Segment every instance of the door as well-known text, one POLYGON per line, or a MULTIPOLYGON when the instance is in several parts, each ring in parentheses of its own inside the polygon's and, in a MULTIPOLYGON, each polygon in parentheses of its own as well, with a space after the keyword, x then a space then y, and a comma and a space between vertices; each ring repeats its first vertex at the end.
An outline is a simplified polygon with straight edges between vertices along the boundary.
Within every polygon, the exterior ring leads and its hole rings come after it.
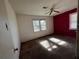
POLYGON ((4 2, 3 0, 0 0, 0 59, 14 59, 14 55, 13 50, 14 49, 12 40, 10 32, 10 28, 9 30, 8 25, 6 13, 4 2))
POLYGON ((17 57, 19 57, 20 43, 19 39, 17 26, 16 19, 14 16, 13 10, 12 12, 11 9, 9 8, 11 8, 9 3, 8 0, 0 0, 0 59, 20 59, 17 57), (8 10, 9 9, 11 10, 8 10), (10 15, 11 15, 11 16, 10 17, 10 15), (12 18, 12 19, 11 20, 11 18, 12 18))
POLYGON ((14 54, 13 49, 14 49, 12 40, 10 32, 8 28, 7 22, 4 20, 0 19, 0 59, 14 59, 14 54))

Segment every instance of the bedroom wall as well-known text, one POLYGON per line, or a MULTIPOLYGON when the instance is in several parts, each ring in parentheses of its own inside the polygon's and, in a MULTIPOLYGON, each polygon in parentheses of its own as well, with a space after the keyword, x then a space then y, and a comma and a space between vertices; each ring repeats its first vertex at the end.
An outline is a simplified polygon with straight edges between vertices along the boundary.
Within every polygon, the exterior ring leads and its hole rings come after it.
POLYGON ((73 10, 68 11, 61 14, 57 15, 53 17, 54 19, 54 34, 58 34, 63 35, 74 37, 76 36, 76 31, 74 30, 70 30, 69 27, 69 15, 72 13, 77 12, 77 9, 73 9, 73 10))
POLYGON ((28 41, 42 36, 48 35, 53 33, 53 27, 52 23, 53 21, 52 17, 48 17, 38 16, 33 16, 21 14, 17 14, 17 18, 19 29, 21 41, 22 42, 28 41), (47 25, 47 30, 43 31, 35 32, 33 30, 32 20, 34 19, 46 19, 47 25))

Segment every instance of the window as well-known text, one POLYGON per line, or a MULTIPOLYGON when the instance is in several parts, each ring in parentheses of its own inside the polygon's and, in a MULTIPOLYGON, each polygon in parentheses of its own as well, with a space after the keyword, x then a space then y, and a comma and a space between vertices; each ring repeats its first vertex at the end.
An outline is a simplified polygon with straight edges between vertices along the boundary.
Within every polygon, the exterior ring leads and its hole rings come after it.
POLYGON ((69 26, 71 30, 76 30, 77 28, 77 13, 74 13, 70 14, 70 26, 69 26))
POLYGON ((46 30, 46 20, 33 20, 33 24, 34 32, 37 32, 41 30, 46 30))
POLYGON ((33 24, 34 32, 36 32, 40 31, 40 27, 39 20, 33 20, 33 24))
POLYGON ((41 30, 46 30, 46 21, 45 20, 41 20, 40 22, 41 28, 41 30))

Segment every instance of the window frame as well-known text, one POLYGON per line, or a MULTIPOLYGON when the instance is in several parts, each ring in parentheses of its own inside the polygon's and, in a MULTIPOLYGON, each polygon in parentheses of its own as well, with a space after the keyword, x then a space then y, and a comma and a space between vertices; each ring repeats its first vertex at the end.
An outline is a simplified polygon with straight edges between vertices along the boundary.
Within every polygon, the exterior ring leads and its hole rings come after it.
MULTIPOLYGON (((37 32, 41 31, 40 28, 40 21, 39 24, 39 31, 34 31, 34 26, 33 21, 35 21, 36 20, 37 22, 37 19, 33 19, 32 22, 33 26, 32 24, 33 28, 33 32, 37 32)), ((38 19, 38 21, 39 21, 39 20, 38 19)))
POLYGON ((74 28, 72 29, 71 26, 71 19, 72 15, 77 14, 77 12, 73 12, 75 13, 71 13, 69 16, 69 30, 70 30, 78 30, 74 28))
POLYGON ((40 30, 42 31, 46 31, 44 30, 42 30, 41 27, 41 21, 44 20, 45 20, 46 24, 46 28, 47 30, 47 23, 46 19, 40 19, 40 30))
POLYGON ((33 30, 34 33, 35 31, 34 32, 34 26, 33 21, 37 20, 36 21, 38 20, 39 22, 39 27, 40 31, 36 31, 37 32, 44 31, 46 30, 42 30, 41 29, 41 25, 40 21, 43 20, 45 20, 46 24, 46 28, 47 30, 47 23, 46 19, 33 19, 32 22, 33 26, 32 24, 33 30))

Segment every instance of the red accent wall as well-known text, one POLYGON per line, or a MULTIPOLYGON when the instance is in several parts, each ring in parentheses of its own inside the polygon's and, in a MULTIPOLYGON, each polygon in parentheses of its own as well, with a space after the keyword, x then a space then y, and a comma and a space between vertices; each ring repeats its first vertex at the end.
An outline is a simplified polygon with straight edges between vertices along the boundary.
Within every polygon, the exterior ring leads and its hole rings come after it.
POLYGON ((73 10, 68 11, 61 14, 57 15, 53 17, 54 19, 54 34, 63 35, 74 37, 76 37, 76 31, 74 30, 69 30, 69 15, 72 13, 77 12, 77 9, 73 9, 73 10))

